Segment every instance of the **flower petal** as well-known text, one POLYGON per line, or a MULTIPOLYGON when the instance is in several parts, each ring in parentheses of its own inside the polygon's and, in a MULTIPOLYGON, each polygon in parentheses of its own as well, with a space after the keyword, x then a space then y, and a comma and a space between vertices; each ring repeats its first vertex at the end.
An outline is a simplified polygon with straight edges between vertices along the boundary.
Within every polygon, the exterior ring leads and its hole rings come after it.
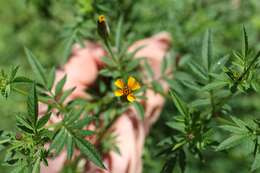
POLYGON ((127 100, 130 102, 132 102, 136 100, 136 97, 132 94, 128 94, 127 96, 127 100))
POLYGON ((122 96, 123 94, 123 90, 119 89, 119 90, 114 91, 114 95, 118 97, 122 96))
POLYGON ((118 79, 114 82, 115 86, 116 86, 121 89, 123 89, 125 85, 122 79, 118 79))
POLYGON ((131 76, 128 78, 128 84, 127 82, 128 88, 129 88, 133 91, 139 89, 140 89, 140 85, 139 82, 137 82, 135 78, 131 76))

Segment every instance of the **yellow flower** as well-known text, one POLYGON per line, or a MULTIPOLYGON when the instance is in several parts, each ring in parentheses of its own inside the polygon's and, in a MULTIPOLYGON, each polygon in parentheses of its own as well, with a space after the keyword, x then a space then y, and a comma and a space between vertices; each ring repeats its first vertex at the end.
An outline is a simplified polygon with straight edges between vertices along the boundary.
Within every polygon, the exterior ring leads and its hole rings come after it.
POLYGON ((128 78, 127 85, 126 85, 122 79, 117 79, 114 84, 116 84, 114 85, 120 89, 118 89, 115 91, 114 92, 115 96, 119 97, 123 96, 127 96, 126 97, 129 102, 132 102, 136 100, 136 98, 133 93, 133 91, 140 89, 140 85, 139 82, 137 82, 135 78, 131 76, 128 78))

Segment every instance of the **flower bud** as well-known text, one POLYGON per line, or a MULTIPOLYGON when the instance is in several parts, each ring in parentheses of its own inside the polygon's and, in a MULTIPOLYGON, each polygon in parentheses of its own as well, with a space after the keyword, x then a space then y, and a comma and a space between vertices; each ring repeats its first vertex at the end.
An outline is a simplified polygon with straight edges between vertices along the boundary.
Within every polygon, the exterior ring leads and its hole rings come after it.
POLYGON ((98 18, 97 25, 98 35, 99 33, 100 37, 106 41, 108 39, 109 33, 109 28, 104 15, 100 15, 98 18))

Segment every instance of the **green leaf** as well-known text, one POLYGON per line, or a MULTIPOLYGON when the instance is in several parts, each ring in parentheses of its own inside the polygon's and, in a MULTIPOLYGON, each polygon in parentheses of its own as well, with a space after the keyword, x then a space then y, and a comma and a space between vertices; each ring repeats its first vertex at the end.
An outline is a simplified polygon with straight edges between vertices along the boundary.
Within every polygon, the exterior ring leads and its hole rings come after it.
POLYGON ((170 157, 172 158, 168 158, 163 166, 163 167, 160 173, 172 173, 175 167, 176 161, 176 157, 170 157))
POLYGON ((73 126, 73 128, 81 129, 82 128, 87 125, 91 122, 96 119, 94 116, 85 116, 84 118, 77 121, 73 126))
POLYGON ((31 92, 29 94, 27 101, 28 117, 29 115, 30 121, 32 122, 34 129, 36 126, 38 115, 38 100, 37 96, 35 83, 32 84, 31 92))
POLYGON ((30 79, 26 77, 21 77, 23 76, 19 77, 15 77, 12 82, 13 83, 31 83, 34 82, 30 79))
POLYGON ((196 75, 202 79, 207 81, 208 80, 206 75, 203 70, 200 66, 201 65, 199 65, 194 62, 190 63, 188 65, 195 75, 196 75))
POLYGON ((167 62, 167 58, 168 57, 164 56, 160 67, 160 72, 162 76, 164 74, 166 70, 168 65, 167 62))
POLYGON ((246 58, 248 54, 248 49, 249 51, 248 46, 248 38, 246 30, 244 24, 243 26, 243 34, 242 49, 242 53, 244 57, 245 58, 246 58))
POLYGON ((169 127, 184 133, 185 131, 185 124, 180 122, 172 121, 171 122, 167 122, 166 125, 169 126, 169 127))
POLYGON ((241 135, 247 133, 248 131, 243 128, 243 129, 240 128, 235 126, 227 125, 223 125, 219 127, 221 128, 232 133, 240 135, 239 134, 241 135))
POLYGON ((101 59, 101 61, 105 63, 107 66, 113 68, 111 67, 116 67, 116 65, 113 60, 109 57, 105 56, 104 55, 101 59))
POLYGON ((187 106, 177 95, 174 90, 171 90, 170 92, 172 99, 175 104, 176 107, 181 114, 181 115, 185 116, 189 114, 189 112, 187 106))
POLYGON ((32 173, 40 173, 40 159, 42 158, 38 157, 34 165, 33 164, 33 168, 32 173))
POLYGON ((160 93, 164 93, 164 91, 161 85, 158 81, 152 81, 152 83, 151 83, 153 88, 155 92, 160 93))
POLYGON ((67 123, 65 124, 70 124, 75 123, 75 121, 79 119, 79 117, 83 114, 84 110, 84 105, 83 107, 72 111, 69 113, 65 114, 65 116, 64 121, 67 123))
POLYGON ((244 135, 234 135, 226 139, 222 142, 220 144, 217 148, 217 151, 224 150, 235 146, 238 145, 243 142, 243 138, 244 139, 248 136, 244 135))
POLYGON ((132 61, 127 64, 126 71, 130 72, 137 68, 140 64, 140 59, 133 59, 132 61))
POLYGON ((202 45, 202 61, 204 66, 207 71, 209 71, 210 70, 212 51, 211 31, 209 29, 205 34, 202 45))
POLYGON ((142 105, 138 102, 134 102, 133 105, 135 108, 139 116, 143 119, 144 119, 144 109, 142 105))
POLYGON ((219 71, 220 69, 224 68, 224 66, 227 62, 229 59, 229 55, 225 55, 225 56, 219 59, 212 67, 212 71, 215 72, 219 71))
POLYGON ((222 88, 227 85, 228 85, 228 82, 224 81, 216 81, 212 82, 208 84, 202 88, 201 87, 201 91, 210 91, 222 88))
POLYGON ((80 129, 79 134, 85 137, 86 136, 90 136, 95 134, 95 131, 87 130, 81 130, 80 129))
POLYGON ((56 96, 60 94, 61 93, 64 86, 66 82, 67 76, 68 75, 64 75, 64 76, 57 84, 55 88, 55 94, 56 96))
POLYGON ((51 144, 50 149, 50 150, 55 149, 57 154, 61 153, 60 152, 63 148, 65 144, 66 139, 68 136, 67 132, 66 134, 66 129, 64 128, 60 128, 62 129, 58 132, 57 136, 56 134, 51 144))
POLYGON ((235 121, 235 124, 241 128, 246 129, 246 126, 248 126, 245 122, 233 116, 230 116, 233 121, 234 123, 235 121))
POLYGON ((73 139, 71 135, 72 134, 68 134, 67 141, 66 140, 67 154, 67 158, 70 160, 72 157, 74 150, 74 144, 73 139))
POLYGON ((190 103, 190 106, 193 107, 207 106, 211 104, 209 103, 211 103, 209 98, 205 98, 207 99, 198 99, 190 103))
POLYGON ((118 51, 119 52, 120 52, 121 44, 122 32, 123 20, 123 16, 121 15, 118 21, 117 28, 116 29, 115 44, 118 51))
POLYGON ((65 63, 70 55, 71 55, 71 51, 72 47, 75 42, 75 41, 77 30, 74 30, 76 31, 72 31, 74 32, 70 34, 69 38, 67 38, 65 42, 65 46, 63 55, 64 59, 63 58, 63 63, 65 63))
POLYGON ((257 153, 254 159, 254 161, 251 167, 251 171, 254 171, 260 167, 260 153, 257 153))
POLYGON ((154 76, 154 75, 153 71, 151 67, 145 58, 144 63, 144 67, 147 72, 148 76, 151 78, 155 77, 154 76))
POLYGON ((85 140, 86 139, 76 137, 75 140, 77 146, 80 150, 82 153, 86 155, 88 159, 98 166, 98 167, 103 168, 105 169, 105 165, 104 167, 101 157, 92 144, 85 140))
POLYGON ((181 168, 181 172, 184 173, 185 172, 186 164, 186 156, 184 150, 180 150, 179 153, 179 167, 181 168))
POLYGON ((19 68, 19 66, 15 66, 17 67, 12 67, 10 76, 9 77, 9 81, 12 81, 15 77, 19 68))
POLYGON ((50 116, 53 114, 50 112, 48 113, 39 119, 37 124, 37 128, 39 129, 43 127, 48 121, 50 118, 50 116))
POLYGON ((26 117, 21 114, 18 114, 16 117, 17 124, 21 125, 29 129, 30 131, 30 132, 34 130, 34 127, 33 129, 32 124, 29 124, 32 122, 28 122, 26 118, 26 117))
POLYGON ((25 48, 25 53, 26 51, 27 58, 32 68, 32 69, 36 75, 37 75, 39 79, 43 84, 47 84, 47 80, 45 74, 46 74, 44 69, 37 59, 32 53, 29 49, 25 48))
POLYGON ((56 75, 55 67, 53 67, 50 72, 48 76, 47 87, 48 90, 51 90, 53 86, 55 79, 55 73, 56 75))
POLYGON ((62 104, 63 103, 69 95, 73 94, 72 93, 76 88, 77 87, 73 87, 73 88, 63 91, 62 95, 59 100, 62 104))

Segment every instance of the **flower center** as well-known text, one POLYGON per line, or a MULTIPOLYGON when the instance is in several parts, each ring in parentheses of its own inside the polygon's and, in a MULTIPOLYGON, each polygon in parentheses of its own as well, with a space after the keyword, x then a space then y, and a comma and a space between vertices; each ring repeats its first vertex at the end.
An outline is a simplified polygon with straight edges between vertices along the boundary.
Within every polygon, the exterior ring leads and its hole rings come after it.
POLYGON ((130 90, 128 87, 125 87, 123 90, 123 94, 126 95, 130 94, 131 91, 130 90))

